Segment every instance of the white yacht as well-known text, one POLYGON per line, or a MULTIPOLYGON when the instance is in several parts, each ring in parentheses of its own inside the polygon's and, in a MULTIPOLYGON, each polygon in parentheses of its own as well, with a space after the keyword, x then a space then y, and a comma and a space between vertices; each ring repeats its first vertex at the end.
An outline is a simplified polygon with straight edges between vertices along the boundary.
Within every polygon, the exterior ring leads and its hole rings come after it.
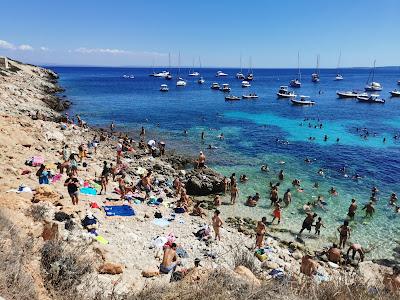
POLYGON ((293 98, 297 96, 295 95, 293 91, 289 91, 288 88, 288 86, 280 86, 279 91, 278 89, 277 96, 280 98, 293 98))
POLYGON ((376 65, 376 60, 374 60, 374 63, 373 68, 370 74, 369 75, 366 86, 365 87, 365 91, 382 91, 383 88, 382 87, 379 82, 374 82, 374 77, 376 65))
POLYGON ((236 78, 242 80, 246 79, 245 78, 244 73, 243 75, 242 62, 242 57, 240 54, 240 72, 236 73, 236 78))
POLYGON ((176 85, 178 87, 185 87, 187 84, 187 82, 183 79, 180 77, 179 77, 177 82, 176 85))
POLYGON ((163 92, 168 92, 169 90, 168 86, 166 84, 162 84, 160 87, 160 91, 163 92))
POLYGON ((192 71, 194 72, 190 72, 189 75, 189 76, 196 77, 200 75, 200 73, 196 71, 192 71))
POLYGON ((153 73, 153 77, 164 78, 166 78, 169 74, 170 76, 170 72, 166 71, 161 71, 163 72, 153 73))
POLYGON ((259 97, 258 95, 254 93, 251 93, 247 95, 242 95, 242 98, 245 99, 258 99, 259 97))
POLYGON ((242 87, 245 88, 249 87, 252 85, 247 81, 245 80, 241 82, 242 87))
POLYGON ((214 84, 213 82, 210 88, 215 90, 219 90, 220 88, 220 87, 219 83, 214 82, 214 84))
POLYGON ((337 69, 337 74, 335 78, 336 81, 340 81, 344 79, 342 75, 340 74, 339 70, 341 58, 341 50, 339 56, 338 60, 337 69))
POLYGON ((228 75, 228 74, 225 73, 221 71, 217 71, 216 76, 217 77, 224 77, 228 75))
POLYGON ((290 81, 290 86, 296 88, 300 88, 301 86, 301 74, 299 60, 300 59, 299 56, 299 51, 298 54, 298 77, 295 79, 290 81))
POLYGON ((320 81, 319 62, 319 54, 317 57, 317 65, 315 71, 311 76, 311 78, 312 82, 317 83, 320 81))

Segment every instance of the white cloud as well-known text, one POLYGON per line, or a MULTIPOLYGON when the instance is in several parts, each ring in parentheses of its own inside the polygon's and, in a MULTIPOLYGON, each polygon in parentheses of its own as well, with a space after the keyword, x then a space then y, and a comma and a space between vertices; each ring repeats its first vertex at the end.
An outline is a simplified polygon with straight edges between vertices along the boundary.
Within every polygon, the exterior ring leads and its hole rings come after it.
POLYGON ((38 48, 42 51, 47 51, 51 50, 47 47, 41 46, 43 47, 38 48))
POLYGON ((22 44, 18 46, 4 40, 0 40, 0 49, 15 50, 27 51, 31 51, 34 50, 32 46, 26 44, 22 44))
POLYGON ((24 51, 30 51, 34 50, 32 46, 25 44, 21 44, 23 45, 18 46, 18 49, 24 51))
POLYGON ((103 48, 88 48, 82 47, 74 50, 74 52, 85 54, 101 53, 102 54, 114 54, 112 55, 119 54, 131 54, 132 52, 124 50, 117 49, 103 48))
POLYGON ((118 55, 122 55, 151 56, 162 56, 162 57, 167 55, 166 53, 150 52, 145 51, 139 52, 118 49, 108 48, 89 48, 81 47, 74 50, 69 50, 69 52, 74 52, 84 54, 103 54, 118 55))
POLYGON ((0 47, 1 49, 5 49, 14 50, 16 47, 12 44, 6 41, 2 40, 0 40, 0 47))

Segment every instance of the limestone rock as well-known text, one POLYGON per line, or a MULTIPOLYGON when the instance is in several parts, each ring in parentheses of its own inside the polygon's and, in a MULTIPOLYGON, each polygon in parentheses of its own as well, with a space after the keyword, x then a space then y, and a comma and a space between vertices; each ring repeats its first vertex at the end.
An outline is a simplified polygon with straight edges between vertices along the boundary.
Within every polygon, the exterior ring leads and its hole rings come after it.
POLYGON ((261 283, 259 279, 253 274, 251 270, 250 270, 244 266, 237 266, 234 270, 234 272, 240 276, 243 279, 252 284, 256 286, 261 286, 261 283))
POLYGON ((98 272, 101 274, 107 274, 114 275, 123 273, 123 267, 122 265, 109 262, 107 262, 105 263, 99 267, 98 272))
POLYGON ((160 273, 158 269, 156 268, 150 268, 146 270, 143 270, 141 274, 142 274, 143 277, 148 278, 154 277, 159 275, 160 273))

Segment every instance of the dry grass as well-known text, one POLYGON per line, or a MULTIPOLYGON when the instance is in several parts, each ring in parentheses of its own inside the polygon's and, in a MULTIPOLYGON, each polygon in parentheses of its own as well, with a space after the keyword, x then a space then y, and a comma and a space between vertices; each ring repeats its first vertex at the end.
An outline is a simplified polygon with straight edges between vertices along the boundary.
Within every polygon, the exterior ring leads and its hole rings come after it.
POLYGON ((28 212, 35 222, 40 222, 45 220, 47 215, 49 211, 49 207, 44 203, 36 203, 38 204, 33 204, 30 208, 28 212))
POLYGON ((25 267, 32 255, 30 240, 29 238, 25 243, 20 237, 17 230, 14 225, 6 216, 5 212, 0 211, 0 291, 0 295, 6 299, 37 299, 34 287, 34 281, 31 275, 27 271, 25 267))
POLYGON ((73 299, 81 292, 77 290, 79 285, 83 283, 85 276, 92 271, 92 262, 84 257, 85 248, 72 247, 62 241, 55 240, 46 242, 41 251, 42 256, 41 261, 42 271, 47 290, 54 296, 54 299, 73 299))

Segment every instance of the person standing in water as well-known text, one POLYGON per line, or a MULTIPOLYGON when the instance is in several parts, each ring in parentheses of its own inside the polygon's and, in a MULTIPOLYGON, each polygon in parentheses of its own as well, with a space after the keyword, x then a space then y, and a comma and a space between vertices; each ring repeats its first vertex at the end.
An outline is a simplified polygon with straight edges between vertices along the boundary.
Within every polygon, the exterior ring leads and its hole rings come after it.
POLYGON ((348 238, 350 238, 351 232, 351 227, 350 229, 348 220, 345 220, 343 224, 337 229, 340 235, 339 247, 342 248, 344 248, 348 238))
POLYGON ((239 190, 236 183, 235 182, 232 186, 231 184, 231 203, 233 206, 236 202, 237 197, 239 192, 239 190))
POLYGON ((356 199, 353 198, 351 201, 351 205, 349 207, 348 211, 348 215, 351 220, 353 220, 355 216, 355 213, 357 209, 356 199))
POLYGON ((283 170, 280 170, 279 174, 278 175, 278 179, 281 181, 285 180, 284 179, 284 174, 283 170))
POLYGON ((276 203, 275 206, 275 208, 273 212, 273 218, 271 222, 271 226, 275 220, 276 219, 278 219, 278 223, 276 224, 280 224, 281 218, 281 207, 279 203, 276 203))
POLYGON ((115 125, 113 120, 110 125, 110 131, 113 133, 115 129, 115 125))
POLYGON ((372 217, 375 212, 375 207, 374 209, 373 202, 371 201, 365 205, 365 206, 361 209, 366 211, 366 217, 372 217))
POLYGON ((219 239, 218 240, 220 241, 221 239, 220 230, 221 226, 222 228, 223 222, 220 217, 220 212, 221 211, 217 210, 214 212, 214 216, 212 218, 212 224, 215 234, 215 240, 219 239))
POLYGON ((283 200, 284 204, 285 202, 286 207, 290 206, 289 205, 292 201, 292 197, 290 189, 286 189, 288 190, 284 193, 283 200))

